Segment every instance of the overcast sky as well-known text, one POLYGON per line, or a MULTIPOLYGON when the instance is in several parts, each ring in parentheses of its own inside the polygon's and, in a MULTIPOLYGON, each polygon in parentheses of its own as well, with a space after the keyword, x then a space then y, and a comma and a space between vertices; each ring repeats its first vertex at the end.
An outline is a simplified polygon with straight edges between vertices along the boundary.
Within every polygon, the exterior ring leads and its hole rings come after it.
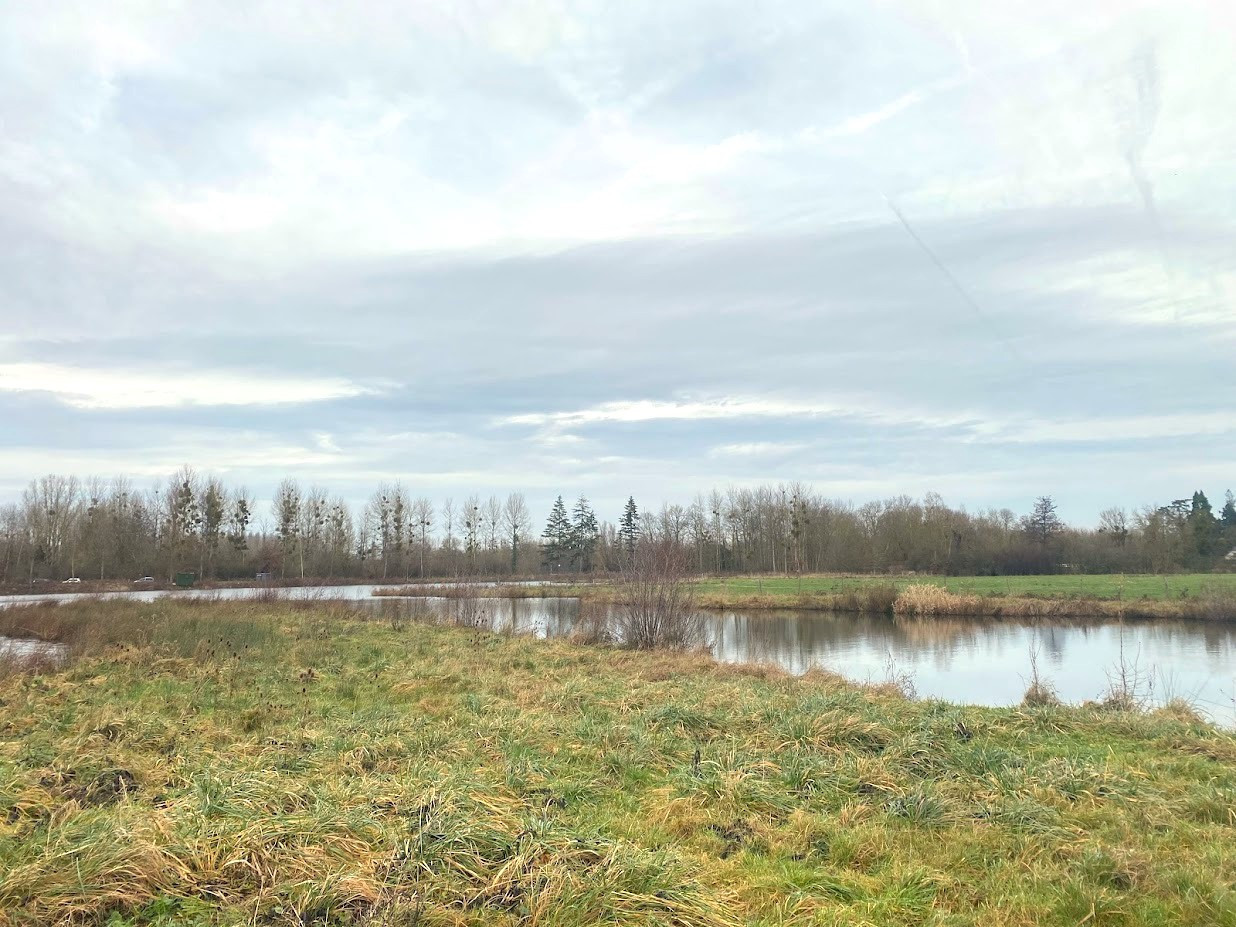
POLYGON ((128 474, 141 485, 188 462, 265 496, 285 473, 359 500, 385 479, 436 498, 524 490, 538 518, 554 494, 588 494, 610 520, 629 493, 647 505, 720 486, 800 479, 842 500, 939 491, 952 504, 1027 509, 1036 494, 1055 494, 1067 518, 1092 523, 1098 510, 1236 487, 1236 6, 1228 0, 979 2, 646 2, 48 3, 0 5, 0 500, 40 473, 128 474))

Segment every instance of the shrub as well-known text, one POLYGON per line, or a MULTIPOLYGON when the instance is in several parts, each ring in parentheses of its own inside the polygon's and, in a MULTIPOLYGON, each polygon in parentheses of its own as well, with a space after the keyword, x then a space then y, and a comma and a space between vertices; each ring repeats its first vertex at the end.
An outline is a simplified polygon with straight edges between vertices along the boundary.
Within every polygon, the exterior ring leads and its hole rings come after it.
POLYGON ((685 649, 703 644, 704 620, 694 609, 694 588, 689 579, 689 567, 684 553, 675 545, 657 541, 646 541, 639 546, 619 582, 619 606, 616 612, 616 631, 621 642, 630 647, 644 649, 663 647, 685 649))

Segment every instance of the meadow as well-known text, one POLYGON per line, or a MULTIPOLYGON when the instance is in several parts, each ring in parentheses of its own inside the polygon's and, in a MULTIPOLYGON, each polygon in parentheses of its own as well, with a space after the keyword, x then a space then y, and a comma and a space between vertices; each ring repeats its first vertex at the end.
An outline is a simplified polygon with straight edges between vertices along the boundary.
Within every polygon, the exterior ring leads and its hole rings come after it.
POLYGON ((984 709, 910 700, 894 684, 860 687, 823 673, 795 679, 765 668, 720 666, 701 653, 645 652, 496 635, 484 630, 371 620, 332 603, 98 602, 0 612, 0 634, 20 629, 66 642, 71 652, 64 666, 11 667, 0 689, 0 924, 214 925, 233 924, 1067 925, 1236 924, 1236 738, 1199 721, 1185 706, 1147 714, 1122 704, 984 709))
POLYGON ((924 583, 938 585, 956 594, 996 597, 1025 597, 1119 601, 1149 600, 1154 601, 1195 598, 1213 590, 1236 592, 1236 573, 1218 574, 1071 574, 1012 576, 851 575, 816 575, 761 577, 749 576, 700 580, 697 585, 701 593, 739 596, 752 594, 785 597, 826 594, 843 594, 879 585, 890 585, 900 589, 908 585, 924 583))

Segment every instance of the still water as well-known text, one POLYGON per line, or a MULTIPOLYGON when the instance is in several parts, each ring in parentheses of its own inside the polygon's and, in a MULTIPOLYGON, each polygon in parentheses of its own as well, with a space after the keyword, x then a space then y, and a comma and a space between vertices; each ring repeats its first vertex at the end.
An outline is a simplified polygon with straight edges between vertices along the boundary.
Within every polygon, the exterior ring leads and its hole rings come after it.
MULTIPOLYGON (((1220 724, 1236 727, 1236 623, 1162 620, 1131 622, 1073 620, 1065 622, 966 619, 961 620, 902 621, 887 617, 806 611, 704 612, 705 640, 719 661, 775 664, 795 674, 819 667, 861 682, 908 679, 919 696, 969 704, 1007 705, 1019 702, 1030 678, 1031 654, 1037 654, 1040 675, 1053 685, 1063 700, 1074 703, 1101 697, 1121 664, 1145 697, 1153 703, 1184 696, 1220 724)), ((463 607, 479 610, 487 627, 551 637, 569 634, 579 619, 579 600, 555 598, 474 600, 463 606, 458 600, 435 598, 374 598, 374 585, 281 588, 280 597, 299 599, 347 599, 379 615, 426 619, 442 618, 463 607)), ((165 596, 198 598, 245 599, 260 593, 252 588, 217 590, 146 590, 101 596, 151 600, 165 596)), ((81 596, 57 592, 42 596, 0 596, 0 607, 41 600, 70 600, 81 596)))

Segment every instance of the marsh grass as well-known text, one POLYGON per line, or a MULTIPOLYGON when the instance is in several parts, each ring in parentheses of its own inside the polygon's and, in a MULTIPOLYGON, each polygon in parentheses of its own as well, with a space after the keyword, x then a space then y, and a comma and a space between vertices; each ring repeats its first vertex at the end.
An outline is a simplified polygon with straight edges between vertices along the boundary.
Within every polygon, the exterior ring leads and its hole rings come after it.
POLYGON ((1055 687, 1040 671, 1039 659, 1040 649, 1038 645, 1034 643, 1029 650, 1029 658, 1030 674, 1025 692, 1021 704, 1026 707, 1052 707, 1059 706, 1061 702, 1055 687))
POLYGON ((0 925, 360 924, 915 925, 1236 924, 1236 739, 1205 724, 1166 713, 1041 705, 1030 709, 991 709, 912 701, 879 686, 858 687, 819 671, 797 679, 771 667, 721 666, 699 653, 627 650, 502 636, 471 628, 368 620, 328 603, 81 604, 24 619, 91 645, 63 668, 0 678, 0 925))
POLYGON ((901 589, 893 603, 893 613, 900 617, 928 618, 940 616, 964 616, 978 614, 982 604, 979 597, 954 593, 942 587, 932 584, 913 584, 901 589))

